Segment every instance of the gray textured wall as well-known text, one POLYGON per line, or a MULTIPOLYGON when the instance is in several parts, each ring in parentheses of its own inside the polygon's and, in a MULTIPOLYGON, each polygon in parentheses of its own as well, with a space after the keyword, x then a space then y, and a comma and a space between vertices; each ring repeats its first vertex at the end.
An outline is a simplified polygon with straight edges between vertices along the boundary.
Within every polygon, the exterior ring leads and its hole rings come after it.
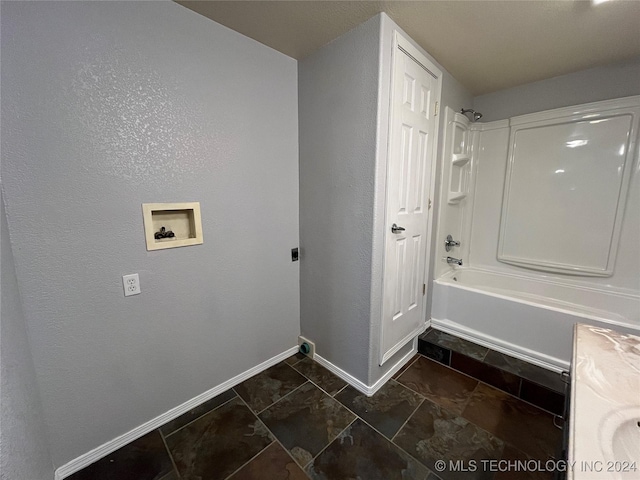
MULTIPOLYGON (((301 331, 316 342, 319 354, 368 385, 372 385, 412 348, 410 343, 380 368, 379 364, 380 329, 385 201, 389 90, 393 31, 399 28, 390 18, 383 14, 373 18, 314 53, 299 63, 300 178, 300 233, 303 258, 301 265, 301 331)), ((471 104, 471 96, 443 69, 442 103, 451 103, 458 109, 471 104)), ((429 314, 430 295, 426 307, 429 314)))
POLYGON ((374 178, 378 89, 378 65, 380 17, 374 17, 321 49, 299 63, 300 205, 300 239, 302 252, 300 278, 301 300, 301 332, 316 342, 317 353, 365 383, 368 383, 372 230, 373 224, 374 178))
POLYGON ((290 249, 298 244, 297 80, 296 61, 171 2, 2 2, 2 172, 17 279, 23 299, 53 461, 57 467, 295 345, 299 329, 299 264, 290 262, 290 249), (204 245, 149 252, 145 248, 141 206, 143 202, 200 201, 202 210, 204 245), (139 272, 142 295, 123 298, 122 274, 139 272))
POLYGON ((22 308, 15 272, 3 197, 0 195, 0 246, 1 260, 0 341, 1 389, 2 395, 0 403, 0 471, 3 479, 52 480, 54 472, 48 445, 39 392, 28 338, 27 327, 22 308))
POLYGON ((473 101, 474 108, 484 114, 482 121, 491 121, 509 118, 514 116, 568 106, 640 94, 640 57, 628 62, 589 69, 528 84, 480 96, 475 97, 473 101))

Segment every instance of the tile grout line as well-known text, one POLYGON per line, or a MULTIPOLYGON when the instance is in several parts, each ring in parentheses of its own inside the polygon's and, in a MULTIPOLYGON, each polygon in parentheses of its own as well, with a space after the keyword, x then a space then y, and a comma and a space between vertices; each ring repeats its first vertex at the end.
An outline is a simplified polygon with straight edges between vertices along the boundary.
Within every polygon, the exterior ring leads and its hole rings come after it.
POLYGON ((416 352, 417 356, 407 364, 405 366, 401 367, 401 372, 395 379, 395 374, 389 379, 395 381, 397 377, 398 378, 401 377, 414 363, 419 360, 419 356, 423 355, 419 352, 416 352))
MULTIPOLYGON (((450 346, 445 345, 438 343, 438 339, 431 340, 427 340, 426 338, 420 340, 426 343, 441 349, 447 350, 451 358, 452 351, 461 355, 478 360, 477 358, 473 357, 469 352, 465 352, 456 349, 450 346)), ((467 343, 473 346, 486 350, 481 356, 482 357, 479 361, 485 362, 483 361, 491 349, 487 347, 480 345, 469 340, 464 339, 455 335, 444 332, 442 332, 449 336, 464 343, 467 343)), ((431 331, 436 331, 441 332, 439 330, 434 329, 431 331)))
MULTIPOLYGON (((346 388, 349 384, 344 381, 327 370, 328 374, 329 373, 339 380, 346 384, 338 390, 335 394, 331 394, 318 383, 314 382, 311 378, 302 372, 292 367, 295 370, 307 379, 311 383, 332 398, 335 398, 336 395, 346 388)), ((313 360, 310 360, 319 366, 324 369, 323 367, 313 360)), ((299 363, 303 360, 300 361, 299 363)))
POLYGON ((467 375, 462 372, 458 372, 478 381, 478 385, 474 389, 472 393, 469 398, 465 404, 465 409, 468 402, 475 391, 480 384, 481 384, 505 394, 511 397, 543 412, 553 416, 559 416, 559 415, 544 408, 534 404, 520 397, 505 391, 481 380, 476 379, 467 375))
MULTIPOLYGON (((466 403, 461 413, 457 416, 461 418, 465 421, 474 426, 486 434, 499 440, 503 443, 503 448, 501 454, 501 459, 504 454, 504 448, 509 442, 501 438, 497 435, 478 425, 474 422, 464 416, 463 417, 463 413, 466 409, 471 398, 471 397, 475 392, 482 382, 478 381, 478 383, 466 403)), ((517 449, 521 452, 523 450, 517 449)))
MULTIPOLYGON (((303 373, 294 368, 294 366, 286 364, 291 368, 305 378, 305 382, 297 387, 293 390, 260 411, 261 412, 256 413, 241 396, 234 391, 251 412, 265 427, 274 439, 287 453, 297 466, 299 466, 306 475, 305 468, 311 463, 341 434, 354 422, 360 417, 346 407, 334 397, 348 386, 348 383, 332 396, 318 385, 317 385, 303 373), (306 464, 302 467, 298 462, 291 454, 288 448, 285 447, 271 430, 259 417, 259 415, 299 389, 308 382, 313 385, 330 398, 337 402, 339 406, 353 414, 355 418, 332 440, 316 455, 306 464)), ((234 472, 230 475, 233 475, 247 464, 246 463, 234 472)), ((297 364, 303 361, 305 359, 301 359, 297 364)), ((261 453, 269 447, 267 447, 260 452, 261 453)))
MULTIPOLYGON (((433 475, 439 480, 441 480, 441 477, 437 475, 419 459, 402 447, 394 442, 392 439, 387 440, 394 446, 404 453, 420 465, 426 468, 429 473, 433 475)), ((414 415, 420 407, 425 401, 430 401, 426 398, 422 396, 422 400, 412 413, 411 413, 407 419, 394 435, 395 436, 391 437, 395 439, 400 432, 408 422, 414 415)))
MULTIPOLYGON (((352 424, 359 419, 369 427, 373 429, 377 433, 379 434, 392 443, 388 438, 388 437, 381 432, 357 414, 335 397, 343 390, 347 388, 349 385, 348 383, 332 396, 318 385, 314 383, 314 382, 301 372, 298 372, 302 375, 308 380, 304 384, 309 383, 313 385, 330 398, 337 402, 339 406, 345 409, 355 417, 343 430, 322 449, 321 449, 319 453, 312 457, 312 458, 308 463, 303 466, 303 470, 310 464, 336 439, 352 424)), ((257 416, 262 413, 267 409, 274 405, 287 396, 293 393, 292 391, 275 402, 271 405, 260 412, 257 416)), ((269 428, 269 430, 277 441, 277 438, 269 428)), ((424 397, 416 392, 415 393, 424 399, 424 397)), ((289 453, 288 449, 282 445, 285 450, 289 453)), ((294 391, 300 388, 303 385, 297 387, 294 391)), ((295 464, 299 465, 295 459, 294 457, 295 464)), ((298 371, 295 368, 293 369, 298 371)))
MULTIPOLYGON (((336 394, 332 395, 324 389, 319 385, 312 380, 307 377, 309 383, 310 383, 319 389, 331 398, 335 398, 335 395, 340 392, 336 392, 336 394)), ((344 388, 343 386, 340 390, 341 392, 346 386, 346 384, 344 388)))
MULTIPOLYGON (((268 445, 250 459, 229 475, 226 479, 230 479, 234 475, 275 443, 281 446, 287 453, 294 463, 300 467, 299 463, 266 425, 259 419, 258 415, 262 413, 299 389, 308 382, 317 388, 323 393, 332 398, 347 411, 354 415, 354 419, 308 462, 301 468, 307 477, 308 476, 305 470, 308 467, 341 435, 359 418, 366 425, 379 434, 402 452, 422 465, 426 467, 427 471, 433 474, 434 473, 419 460, 403 448, 393 442, 397 435, 407 424, 427 398, 411 388, 399 382, 394 378, 389 379, 398 385, 417 395, 421 400, 404 422, 391 438, 388 437, 370 424, 337 399, 335 397, 350 385, 345 385, 332 395, 317 384, 304 374, 291 365, 287 365, 302 376, 306 381, 259 412, 256 413, 240 395, 232 388, 235 396, 218 406, 204 413, 183 426, 167 435, 167 437, 175 433, 213 411, 225 405, 231 401, 237 396, 240 400, 258 420, 262 423, 273 439, 268 445)), ((467 399, 461 411, 465 410, 473 394, 478 388, 480 383, 485 383, 450 367, 449 368, 478 382, 467 399)), ((166 449, 172 462, 175 472, 179 474, 173 458, 168 448, 164 434, 158 429, 166 449)), ((461 412, 459 416, 476 427, 490 435, 500 440, 504 445, 511 444, 503 440, 463 417, 461 412)), ((403 373, 398 378, 408 370, 420 357, 417 357, 405 367, 403 373)), ((446 411, 447 409, 432 401, 430 402, 446 411)), ((529 457, 529 454, 516 447, 515 448, 529 457)), ((513 397, 523 401, 525 401, 518 397, 513 397)), ((497 388, 487 384, 491 388, 497 388)), ((503 392, 506 394, 513 396, 507 392, 503 392)), ((297 364, 305 359, 301 359, 297 364)), ((502 452, 502 456, 504 453, 504 447, 502 452)), ((532 404, 536 408, 540 408, 532 404)))
MULTIPOLYGON (((469 340, 464 339, 455 335, 444 332, 448 337, 449 336, 468 344, 487 350, 482 354, 481 358, 477 358, 468 352, 461 351, 449 346, 439 344, 436 340, 428 340, 425 338, 420 340, 435 347, 455 352, 459 354, 479 361, 488 366, 492 366, 501 370, 531 381, 535 383, 540 383, 525 376, 507 367, 498 365, 497 363, 491 363, 486 361, 488 356, 492 354, 511 359, 518 363, 533 367, 541 370, 547 374, 557 375, 557 373, 543 367, 521 359, 509 354, 501 352, 492 348, 481 345, 469 340)), ((430 328, 434 331, 440 331, 431 327, 430 328)), ((516 370, 521 371, 516 366, 516 370)), ((510 363, 506 362, 507 366, 510 363)), ((551 389, 551 387, 546 387, 551 389)))
MULTIPOLYGON (((419 352, 418 353, 428 358, 451 368, 451 357, 453 353, 456 353, 472 360, 475 360, 483 364, 484 366, 493 368, 505 373, 512 375, 523 381, 525 380, 547 389, 560 395, 564 394, 545 383, 538 380, 533 380, 529 377, 523 375, 520 371, 521 370, 515 371, 493 363, 486 362, 486 358, 490 352, 505 356, 509 356, 489 348, 480 359, 466 353, 433 343, 429 341, 423 340, 424 342, 442 349, 447 349, 450 353, 450 361, 448 365, 438 361, 419 352)), ((556 373, 539 366, 513 357, 509 357, 528 365, 543 370, 545 374, 556 375, 556 373)))
MULTIPOLYGON (((456 370, 451 367, 447 367, 447 366, 425 356, 424 358, 434 363, 445 367, 455 372, 465 376, 474 380, 477 382, 473 390, 471 390, 469 395, 465 402, 460 414, 456 414, 449 409, 432 400, 429 401, 441 408, 443 408, 450 413, 454 414, 456 416, 463 418, 462 414, 476 389, 480 383, 484 383, 477 379, 456 370)), ((429 400, 427 397, 421 394, 409 386, 404 384, 400 382, 396 382, 413 392, 423 397, 427 400, 429 400)))
MULTIPOLYGON (((334 398, 341 406, 354 415, 354 419, 332 440, 323 448, 308 462, 301 468, 307 476, 306 470, 325 450, 357 420, 360 419, 362 422, 395 446, 395 447, 426 468, 428 472, 435 475, 440 478, 418 459, 401 447, 393 442, 397 435, 406 425, 427 398, 426 398, 416 391, 392 378, 393 381, 422 398, 421 402, 416 407, 391 439, 374 427, 344 404, 334 397, 347 388, 348 384, 343 387, 332 396, 303 373, 299 371, 293 366, 288 365, 294 370, 304 377, 310 383, 316 387, 325 394, 331 398, 334 398)), ((484 429, 462 416, 462 412, 458 415, 453 414, 462 418, 467 422, 473 425, 480 430, 493 437, 499 440, 503 443, 503 449, 500 455, 504 455, 504 445, 511 444, 484 429)), ((466 409, 471 397, 481 383, 486 383, 450 367, 448 367, 452 370, 476 381, 476 385, 467 399, 463 407, 462 411, 466 409)), ((238 396, 252 412, 256 416, 262 413, 267 409, 271 407, 287 396, 291 394, 308 382, 305 382, 289 393, 256 414, 238 394, 238 396)), ((296 459, 292 457, 289 451, 278 439, 268 427, 264 425, 277 443, 283 448, 292 459, 296 465, 300 466, 296 459)), ((407 366, 406 366, 403 372, 409 369, 420 357, 418 357, 407 366)), ((434 402, 430 401, 431 403, 448 412, 449 410, 434 402)), ((507 392, 503 392, 519 400, 523 400, 518 397, 515 397, 507 392)), ((245 464, 233 473, 230 475, 234 475, 239 470, 247 464, 245 464)), ((517 448, 516 449, 528 456, 530 455, 517 448)), ((500 391, 502 390, 487 384, 490 387, 500 391)), ((256 457, 263 452, 269 447, 265 447, 256 457)), ((532 405, 536 408, 540 408, 539 407, 532 405)), ((434 360, 424 357, 432 361, 434 360)), ((268 446, 272 446, 273 442, 268 446)), ((254 459, 251 459, 248 463, 254 459)))
MULTIPOLYGON (((457 415, 446 408, 432 401, 427 398, 423 398, 423 400, 409 417, 403 425, 393 437, 395 439, 399 433, 413 416, 424 402, 429 402, 440 409, 461 419, 477 428, 490 436, 500 440, 503 444, 503 449, 501 453, 501 459, 504 452, 504 447, 508 442, 479 426, 461 415, 463 414, 457 415)), ((404 452, 420 464, 424 466, 429 472, 433 474, 439 479, 441 479, 441 477, 435 473, 420 460, 402 447, 391 440, 392 444, 404 452)), ((519 448, 518 450, 522 452, 519 448)))
MULTIPOLYGON (((464 412, 469 404, 470 401, 476 391, 479 387, 481 383, 484 383, 476 379, 477 383, 473 390, 471 392, 468 397, 464 403, 463 407, 460 412, 459 417, 463 418, 468 421, 463 415, 464 412)), ((475 425, 473 422, 469 422, 471 423, 475 425)))
POLYGON ((306 469, 335 441, 349 428, 350 428, 352 424, 360 418, 355 414, 355 418, 343 429, 335 436, 335 438, 328 442, 328 444, 324 447, 308 462, 302 468, 306 475, 306 469))
MULTIPOLYGON (((462 410, 459 416, 468 421, 463 415, 463 413, 480 383, 501 392, 543 412, 547 413, 555 417, 559 415, 553 412, 522 398, 521 395, 522 386, 525 380, 540 386, 548 390, 564 397, 565 396, 546 386, 528 379, 520 375, 508 370, 506 370, 495 365, 484 362, 484 358, 493 350, 488 349, 483 358, 482 363, 487 366, 512 375, 518 378, 518 394, 513 394, 495 386, 476 378, 449 365, 443 364, 419 352, 418 353, 425 358, 433 362, 449 368, 455 372, 477 381, 478 383, 466 401, 462 410)), ((474 358, 459 352, 456 353, 472 359, 474 358)), ((477 427, 482 428, 472 422, 470 422, 477 427)), ((447 348, 437 345, 435 345, 441 348, 447 348)), ((451 352, 454 350, 447 349, 451 352)))
POLYGON ((270 408, 299 389, 304 385, 307 383, 312 383, 307 378, 303 376, 305 378, 305 382, 298 386, 269 405, 261 410, 257 412, 254 412, 253 408, 249 407, 252 411, 257 416, 261 414, 266 410, 270 408))
MULTIPOLYGON (((341 406, 354 415, 356 419, 360 419, 365 424, 390 442, 393 443, 391 439, 368 422, 354 411, 352 410, 346 405, 339 400, 335 399, 341 406)), ((425 400, 425 397, 418 393, 411 391, 422 399, 420 403, 416 409, 418 408, 421 403, 425 400)), ((397 383, 401 386, 407 388, 398 382, 397 383)), ((362 393, 358 392, 360 395, 364 395, 362 393)), ((412 412, 411 417, 414 412, 412 412)))
POLYGON ((287 362, 286 363, 286 359, 282 361, 286 364, 293 368, 294 366, 301 362, 306 358, 310 358, 305 355, 305 358, 300 359, 295 362, 292 364, 291 364, 287 362))
MULTIPOLYGON (((301 372, 296 369, 293 365, 290 365, 284 361, 281 362, 289 367, 295 372, 302 376, 306 381, 300 385, 290 392, 289 392, 258 412, 254 412, 253 408, 249 407, 252 411, 257 416, 262 413, 269 408, 270 408, 281 400, 290 395, 295 391, 302 387, 305 384, 309 382, 315 385, 308 377, 301 372)), ((296 364, 303 362, 304 358, 295 363, 296 364)), ((234 390, 239 397, 241 396, 234 390)))
POLYGON ((348 382, 347 384, 337 391, 337 392, 331 397, 335 399, 337 395, 346 389, 349 385, 348 382))
MULTIPOLYGON (((332 396, 312 381, 305 375, 299 372, 303 377, 307 378, 307 382, 301 385, 258 413, 252 412, 265 426, 274 438, 284 449, 294 461, 296 465, 300 466, 296 459, 292 456, 288 449, 282 444, 276 436, 263 421, 259 419, 258 415, 293 393, 307 383, 309 383, 313 385, 330 398, 337 402, 339 406, 345 409, 355 417, 348 425, 317 454, 307 463, 301 467, 304 470, 308 466, 334 441, 348 428, 357 420, 359 419, 369 427, 386 439, 391 443, 387 436, 371 425, 366 421, 337 399, 335 397, 339 392, 332 396)), ((346 384, 340 391, 346 389, 350 384, 346 384)), ((247 406, 247 407, 251 409, 247 403, 238 395, 247 406)), ((424 399, 424 397, 416 392, 416 394, 424 399)), ((292 368, 296 371, 296 369, 290 366, 292 368)))
MULTIPOLYGON (((286 364, 302 376, 306 381, 259 412, 255 413, 245 400, 238 394, 234 387, 230 388, 234 395, 226 401, 191 420, 184 425, 166 435, 161 430, 162 426, 156 429, 160 435, 165 449, 171 460, 173 471, 165 474, 161 480, 175 474, 180 478, 182 478, 167 443, 167 438, 214 411, 228 404, 237 397, 264 427, 273 440, 255 455, 224 479, 229 480, 241 470, 276 443, 285 450, 294 463, 301 468, 306 477, 310 476, 305 472, 337 439, 359 419, 366 425, 419 464, 425 467, 427 471, 439 478, 435 473, 420 460, 394 442, 398 435, 413 417, 424 402, 428 401, 444 411, 451 413, 451 411, 406 385, 402 384, 395 378, 388 379, 418 396, 421 400, 404 422, 391 438, 388 437, 370 424, 335 397, 346 389, 350 384, 346 384, 333 395, 331 395, 294 366, 286 364), (356 417, 302 467, 271 430, 258 416, 304 386, 307 382, 313 385, 347 411, 356 417)), ((482 384, 505 394, 550 415, 554 414, 517 396, 486 383, 449 366, 451 370, 470 378, 477 382, 474 388, 464 403, 461 413, 452 415, 460 418, 503 443, 503 448, 499 458, 503 458, 507 445, 529 458, 536 458, 534 456, 511 443, 506 441, 481 427, 463 416, 463 413, 469 405, 470 401, 475 393, 482 384)), ((415 359, 405 366, 398 379, 412 367, 422 356, 428 360, 441 365, 447 366, 419 353, 415 359)), ((520 389, 524 379, 520 379, 520 389)), ((296 365, 305 360, 301 358, 296 365)))
MULTIPOLYGON (((206 412, 182 426, 178 428, 165 436, 168 437, 176 433, 196 421, 200 419, 206 415, 220 408, 239 396, 232 387, 228 390, 233 390, 235 396, 231 398, 219 405, 206 412)), ((165 435, 159 430, 165 425, 163 425, 157 429, 160 431, 164 439, 165 435)), ((193 408, 196 409, 199 405, 193 408)), ((221 394, 226 392, 222 392, 221 394)))
MULTIPOLYGON (((250 406, 246 403, 242 397, 239 397, 241 400, 256 418, 256 419, 262 423, 269 433, 274 439, 274 442, 277 442, 289 456, 298 467, 300 467, 303 472, 306 476, 306 472, 304 472, 304 468, 300 466, 296 459, 292 456, 288 449, 283 445, 277 437, 261 419, 252 411, 250 406)), ((232 475, 238 472, 238 468, 232 475)), ((260 452, 261 454, 268 446, 260 452)), ((248 462, 247 462, 240 468, 244 467, 248 462)), ((227 476, 227 480, 230 478, 227 476)), ((269 446, 274 443, 272 442, 269 446)))
POLYGON ((521 398, 522 389, 523 381, 522 377, 517 377, 519 378, 518 387, 518 398, 521 398))
MULTIPOLYGON (((478 388, 482 382, 476 378, 473 379, 477 382, 475 387, 473 387, 473 389, 467 398, 464 402, 460 411, 460 417, 465 418, 461 416, 463 413, 467 408, 471 399, 478 388)), ((503 391, 499 389, 495 389, 501 391, 503 391)), ((470 377, 468 378, 472 378, 474 377, 470 377)), ((496 387, 491 387, 494 388, 496 387)))
MULTIPOLYGON (((396 380, 397 384, 398 383, 412 392, 426 399, 427 397, 418 392, 409 386, 404 384, 403 383, 396 380)), ((433 402, 431 403, 436 403, 434 402, 433 402)))
MULTIPOLYGON (((310 461, 305 465, 305 469, 310 465, 345 431, 356 421, 360 420, 367 426, 380 435, 391 444, 407 455, 419 464, 425 467, 428 472, 435 475, 424 463, 405 450, 405 449, 396 444, 384 434, 370 424, 364 419, 358 415, 348 407, 338 400, 336 399, 340 405, 355 416, 354 420, 344 429, 310 461)), ((422 403, 427 400, 427 399, 417 392, 413 392, 422 398, 420 403, 408 418, 412 417, 422 403)), ((402 426, 394 436, 402 429, 402 426)), ((440 480, 440 476, 435 476, 440 480)), ((399 385, 404 387, 404 385, 400 384, 399 385)))
POLYGON ((250 463, 276 442, 275 438, 274 440, 252 457, 247 461, 240 466, 239 468, 232 472, 229 476, 225 477, 225 480, 229 479, 243 468, 250 463))
POLYGON ((177 471, 172 471, 160 478, 159 480, 173 480, 177 477, 173 476, 174 473, 179 476, 176 478, 180 479, 181 478, 177 471))
MULTIPOLYGON (((428 357, 422 356, 426 359, 438 365, 446 367, 454 372, 476 381, 479 384, 483 384, 487 386, 525 403, 528 405, 554 416, 558 415, 519 397, 515 395, 474 377, 449 366, 447 366, 428 357)), ((465 409, 467 403, 473 393, 477 389, 477 384, 469 398, 465 403, 465 409)), ((521 378, 522 381, 522 377, 517 377, 521 378)))
MULTIPOLYGON (((488 434, 500 440, 504 443, 506 443, 504 440, 485 429, 477 425, 473 422, 463 416, 463 412, 466 408, 467 404, 459 414, 457 414, 451 411, 451 410, 432 400, 423 396, 424 400, 422 401, 428 401, 440 409, 444 410, 453 416, 458 417, 471 424, 488 434)), ((478 383, 474 389, 471 393, 467 401, 468 402, 475 391, 482 382, 478 381, 478 383)), ((409 387, 399 382, 398 383, 413 392, 421 396, 422 395, 409 387)), ((395 437, 400 430, 393 436, 395 437)), ((410 417, 416 412, 414 411, 410 417)))
MULTIPOLYGON (((374 428, 366 422, 354 412, 352 411, 341 402, 329 394, 309 379, 305 375, 301 373, 308 380, 303 384, 309 383, 313 385, 330 398, 335 401, 338 405, 354 415, 355 418, 343 429, 338 434, 335 438, 328 442, 326 446, 308 462, 302 467, 298 462, 291 454, 288 448, 285 447, 279 440, 275 434, 271 431, 267 425, 262 422, 268 430, 294 461, 296 465, 300 466, 303 471, 336 439, 354 422, 359 419, 372 428, 374 428)), ((275 402, 271 405, 260 412, 260 414, 286 397, 294 392, 292 391, 275 402)), ((347 383, 341 390, 345 389, 348 385, 347 383)), ((293 390, 294 391, 302 387, 302 385, 293 390)), ((377 430, 373 429, 378 433, 383 434, 377 430)), ((254 414, 258 416, 259 414, 254 414)))
MULTIPOLYGON (((192 423, 196 420, 219 408, 237 398, 247 407, 252 415, 262 424, 273 439, 272 442, 230 474, 226 479, 230 478, 261 454, 274 443, 278 443, 287 453, 291 457, 295 464, 299 466, 298 462, 291 455, 288 450, 278 439, 275 435, 258 416, 258 414, 274 405, 307 383, 313 383, 307 380, 296 388, 273 403, 258 413, 254 412, 252 408, 247 403, 237 392, 233 386, 230 390, 236 395, 225 402, 188 423, 176 430, 172 432, 167 437, 176 433, 192 423)), ((175 471, 180 476, 179 471, 171 454, 164 436, 159 428, 158 430, 162 439, 175 471)))
POLYGON ((158 433, 159 433, 162 440, 164 446, 167 452, 172 464, 174 472, 178 475, 178 479, 182 477, 173 457, 172 453, 167 444, 164 434, 158 428, 158 433))
MULTIPOLYGON (((420 407, 424 402, 427 399, 423 397, 421 401, 419 403, 407 418, 403 424, 401 426, 395 433, 391 438, 390 441, 393 443, 395 439, 400 432, 406 425, 420 407)), ((403 447, 398 447, 401 448, 403 447)))
POLYGON ((337 399, 335 399, 340 405, 341 407, 345 408, 345 409, 356 417, 354 421, 358 419, 360 420, 377 433, 384 437, 385 439, 389 438, 381 432, 379 430, 369 423, 355 412, 353 411, 347 406, 341 402, 337 399))
POLYGON ((484 363, 485 363, 485 360, 488 354, 488 353, 492 350, 487 347, 486 346, 487 350, 482 357, 481 361, 484 363))
MULTIPOLYGON (((480 362, 483 366, 491 368, 499 372, 514 376, 518 379, 518 393, 514 394, 496 386, 483 381, 472 376, 450 365, 447 366, 457 372, 475 379, 494 388, 521 399, 521 394, 522 386, 525 381, 536 385, 553 393, 564 397, 563 393, 559 392, 548 386, 536 381, 531 380, 519 374, 488 363, 480 362)), ((463 354, 460 354, 472 360, 478 360, 463 354)), ((430 357, 426 357, 433 361, 440 363, 430 357)), ((539 408, 543 408, 541 407, 535 405, 539 408)), ((527 402, 533 405, 533 403, 527 402)))

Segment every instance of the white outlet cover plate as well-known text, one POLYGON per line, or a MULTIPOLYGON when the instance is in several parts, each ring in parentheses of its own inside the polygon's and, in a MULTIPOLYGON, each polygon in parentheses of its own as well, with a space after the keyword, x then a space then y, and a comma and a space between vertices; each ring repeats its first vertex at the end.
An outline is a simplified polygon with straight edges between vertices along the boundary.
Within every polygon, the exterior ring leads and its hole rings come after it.
POLYGON ((123 280, 124 295, 127 296, 137 295, 141 293, 139 276, 137 273, 122 276, 123 280))

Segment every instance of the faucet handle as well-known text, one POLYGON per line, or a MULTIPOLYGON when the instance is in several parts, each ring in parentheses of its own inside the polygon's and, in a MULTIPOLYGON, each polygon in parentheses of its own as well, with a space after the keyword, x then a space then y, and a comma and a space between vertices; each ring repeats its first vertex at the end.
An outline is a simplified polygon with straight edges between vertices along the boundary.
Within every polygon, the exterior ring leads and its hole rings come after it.
POLYGON ((461 242, 453 240, 453 238, 449 233, 446 238, 445 245, 445 249, 448 253, 450 251, 455 247, 459 247, 461 242))
POLYGON ((462 267, 463 263, 462 259, 459 259, 451 257, 447 256, 449 257, 446 257, 447 264, 452 265, 454 264, 462 267))

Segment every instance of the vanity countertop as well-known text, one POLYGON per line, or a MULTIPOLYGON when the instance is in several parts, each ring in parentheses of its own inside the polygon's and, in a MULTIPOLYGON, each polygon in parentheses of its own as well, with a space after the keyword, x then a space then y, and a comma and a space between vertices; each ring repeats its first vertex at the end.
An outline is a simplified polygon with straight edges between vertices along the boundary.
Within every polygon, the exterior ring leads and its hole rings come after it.
POLYGON ((636 480, 640 478, 640 337, 584 324, 576 324, 574 334, 569 434, 568 464, 569 468, 568 478, 574 480, 592 479, 605 480, 636 480))

